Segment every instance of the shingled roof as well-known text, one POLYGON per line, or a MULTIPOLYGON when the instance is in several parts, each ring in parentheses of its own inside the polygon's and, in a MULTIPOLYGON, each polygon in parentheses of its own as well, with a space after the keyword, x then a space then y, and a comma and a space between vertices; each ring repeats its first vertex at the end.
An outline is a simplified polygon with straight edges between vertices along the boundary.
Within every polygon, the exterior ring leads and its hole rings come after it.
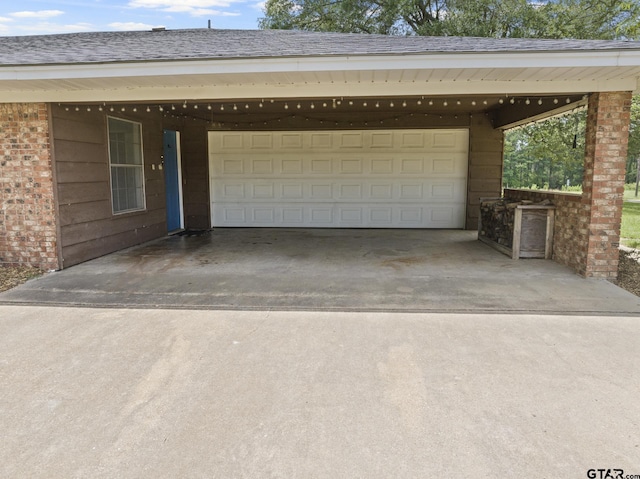
POLYGON ((32 36, 0 37, 0 65, 91 64, 96 63, 220 59, 367 55, 449 53, 546 52, 632 50, 640 50, 640 42, 622 41, 522 39, 516 38, 502 39, 463 37, 439 37, 395 36, 268 30, 241 30, 189 29, 181 30, 82 33, 32 36))

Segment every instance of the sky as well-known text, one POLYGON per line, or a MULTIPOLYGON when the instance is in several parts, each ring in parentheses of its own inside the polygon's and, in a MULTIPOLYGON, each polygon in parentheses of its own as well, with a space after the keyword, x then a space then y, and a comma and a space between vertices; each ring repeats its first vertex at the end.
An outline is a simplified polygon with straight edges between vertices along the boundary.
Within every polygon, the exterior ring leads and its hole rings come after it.
POLYGON ((164 27, 168 29, 199 28, 206 28, 210 19, 212 28, 231 29, 258 29, 257 21, 262 15, 264 1, 256 0, 60 0, 0 0, 0 36, 13 36, 92 31, 115 31, 148 30, 154 27, 164 27))

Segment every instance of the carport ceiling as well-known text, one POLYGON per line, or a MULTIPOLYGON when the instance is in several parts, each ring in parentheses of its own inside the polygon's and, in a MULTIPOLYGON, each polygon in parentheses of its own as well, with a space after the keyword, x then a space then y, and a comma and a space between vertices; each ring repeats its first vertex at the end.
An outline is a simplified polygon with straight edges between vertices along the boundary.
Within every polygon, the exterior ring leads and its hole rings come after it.
POLYGON ((100 110, 110 112, 149 112, 160 111, 178 118, 194 119, 210 122, 245 122, 249 116, 254 122, 275 121, 294 117, 318 119, 325 118, 330 121, 345 117, 362 120, 420 115, 463 115, 489 113, 502 126, 515 120, 559 113, 575 108, 585 101, 585 95, 580 93, 558 95, 491 96, 473 95, 445 96, 369 97, 349 97, 286 99, 231 99, 227 101, 189 100, 131 103, 72 103, 62 105, 69 111, 100 110))

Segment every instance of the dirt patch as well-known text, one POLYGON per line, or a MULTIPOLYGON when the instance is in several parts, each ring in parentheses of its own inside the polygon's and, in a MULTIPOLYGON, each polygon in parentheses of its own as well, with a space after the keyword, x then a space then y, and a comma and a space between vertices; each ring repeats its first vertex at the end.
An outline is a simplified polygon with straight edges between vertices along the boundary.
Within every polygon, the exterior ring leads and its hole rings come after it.
POLYGON ((24 283, 30 279, 37 277, 43 274, 41 270, 32 267, 16 266, 0 266, 0 292, 2 292, 24 283))
POLYGON ((619 264, 617 285, 622 288, 640 297, 640 251, 638 250, 627 251, 621 250, 620 253, 620 260, 619 264))

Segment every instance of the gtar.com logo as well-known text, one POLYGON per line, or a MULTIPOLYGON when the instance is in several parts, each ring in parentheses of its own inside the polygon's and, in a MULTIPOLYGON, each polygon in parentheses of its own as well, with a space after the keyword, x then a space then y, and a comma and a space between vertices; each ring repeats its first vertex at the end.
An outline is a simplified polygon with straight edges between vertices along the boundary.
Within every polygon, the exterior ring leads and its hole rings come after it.
POLYGON ((621 469, 589 469, 587 472, 587 477, 590 479, 624 479, 623 475, 624 471, 621 469))

